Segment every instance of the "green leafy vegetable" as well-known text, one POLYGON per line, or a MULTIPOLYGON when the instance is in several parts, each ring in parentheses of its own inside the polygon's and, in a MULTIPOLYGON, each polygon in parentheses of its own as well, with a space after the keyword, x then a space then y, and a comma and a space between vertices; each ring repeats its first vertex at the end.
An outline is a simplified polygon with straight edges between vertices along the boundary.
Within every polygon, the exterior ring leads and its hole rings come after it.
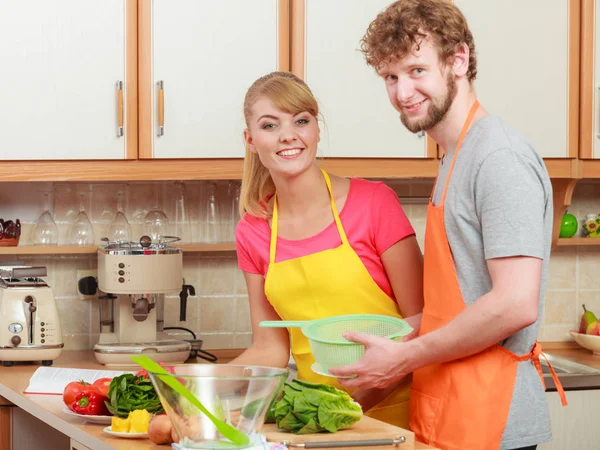
POLYGON ((105 403, 110 412, 117 417, 127 417, 130 411, 145 409, 152 414, 156 414, 163 411, 163 407, 150 379, 130 374, 124 374, 113 379, 110 384, 108 396, 110 401, 106 401, 105 403))
POLYGON ((272 404, 267 415, 266 422, 276 423, 278 427, 296 434, 305 434, 326 431, 334 433, 339 430, 350 426, 359 420, 363 413, 359 404, 353 400, 349 394, 332 386, 298 380, 294 380, 285 384, 282 397, 272 404))

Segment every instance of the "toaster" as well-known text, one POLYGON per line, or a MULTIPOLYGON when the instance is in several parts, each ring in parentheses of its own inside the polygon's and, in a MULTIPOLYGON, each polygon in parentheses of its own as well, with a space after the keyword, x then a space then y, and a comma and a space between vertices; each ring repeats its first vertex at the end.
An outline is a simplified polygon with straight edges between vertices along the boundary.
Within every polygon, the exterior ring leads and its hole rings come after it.
POLYGON ((41 361, 42 365, 49 366, 60 354, 64 345, 57 307, 52 289, 41 277, 47 276, 46 267, 17 266, 5 266, 0 268, 0 360, 3 366, 13 366, 14 362, 29 361, 41 361))

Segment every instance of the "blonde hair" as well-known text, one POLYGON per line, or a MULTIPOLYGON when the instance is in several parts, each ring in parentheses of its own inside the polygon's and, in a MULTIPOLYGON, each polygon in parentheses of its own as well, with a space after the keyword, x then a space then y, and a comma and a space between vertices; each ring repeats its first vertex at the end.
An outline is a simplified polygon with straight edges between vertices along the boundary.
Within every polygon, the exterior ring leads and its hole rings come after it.
MULTIPOLYGON (((244 114, 247 128, 249 128, 253 106, 259 98, 266 97, 280 110, 289 114, 296 114, 306 111, 315 117, 319 115, 318 103, 308 86, 297 76, 288 72, 272 72, 256 80, 247 91, 244 102, 244 114)), ((270 218, 270 213, 266 210, 265 200, 275 193, 275 186, 269 171, 262 163, 257 154, 246 147, 239 206, 240 215, 246 212, 252 215, 263 218, 270 218)))

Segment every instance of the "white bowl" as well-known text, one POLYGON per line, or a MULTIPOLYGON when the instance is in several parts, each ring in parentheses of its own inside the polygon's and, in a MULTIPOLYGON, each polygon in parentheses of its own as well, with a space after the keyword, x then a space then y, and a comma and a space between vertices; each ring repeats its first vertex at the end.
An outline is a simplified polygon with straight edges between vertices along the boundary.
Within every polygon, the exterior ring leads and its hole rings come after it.
POLYGON ((584 334, 573 331, 569 331, 574 340, 581 346, 591 351, 595 354, 600 355, 600 336, 584 334))

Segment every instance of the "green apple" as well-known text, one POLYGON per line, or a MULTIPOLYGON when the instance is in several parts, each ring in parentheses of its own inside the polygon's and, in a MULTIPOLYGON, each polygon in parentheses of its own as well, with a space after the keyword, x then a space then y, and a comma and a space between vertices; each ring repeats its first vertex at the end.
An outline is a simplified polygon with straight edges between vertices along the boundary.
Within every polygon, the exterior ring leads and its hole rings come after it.
POLYGON ((564 238, 569 238, 575 235, 577 231, 578 227, 578 223, 576 217, 571 214, 565 213, 562 220, 559 237, 564 238))

